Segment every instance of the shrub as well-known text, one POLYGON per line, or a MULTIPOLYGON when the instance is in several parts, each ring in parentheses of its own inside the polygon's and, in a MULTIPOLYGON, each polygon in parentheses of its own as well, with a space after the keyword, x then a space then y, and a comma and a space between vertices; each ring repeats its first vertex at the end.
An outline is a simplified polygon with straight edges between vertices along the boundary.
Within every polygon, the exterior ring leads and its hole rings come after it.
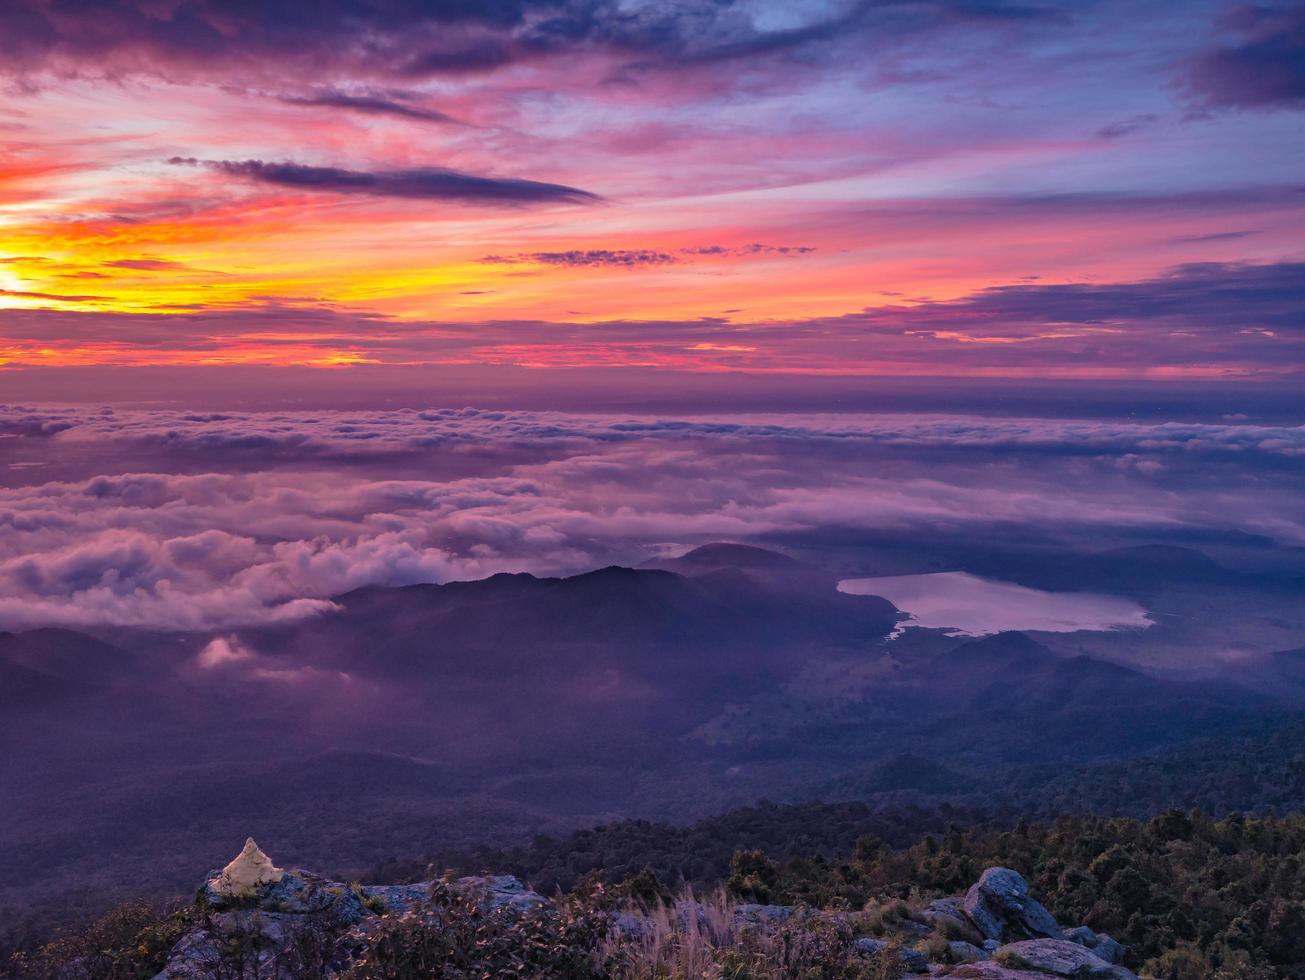
POLYGON ((152 977, 161 970, 173 945, 195 924, 196 912, 190 909, 163 909, 146 902, 133 901, 119 904, 88 925, 66 931, 29 956, 16 956, 11 968, 13 975, 40 980, 66 977, 73 972, 82 980, 141 980, 152 977))
POLYGON ((741 850, 734 853, 731 860, 731 872, 727 885, 729 893, 746 901, 766 904, 771 901, 780 873, 761 850, 741 850))
POLYGON ((601 977, 597 950, 611 923, 607 915, 579 903, 562 902, 555 908, 542 908, 520 913, 507 909, 485 909, 477 896, 456 890, 439 880, 432 885, 429 911, 385 922, 369 939, 352 967, 342 975, 343 980, 479 980, 483 977, 532 977, 577 980, 601 977))

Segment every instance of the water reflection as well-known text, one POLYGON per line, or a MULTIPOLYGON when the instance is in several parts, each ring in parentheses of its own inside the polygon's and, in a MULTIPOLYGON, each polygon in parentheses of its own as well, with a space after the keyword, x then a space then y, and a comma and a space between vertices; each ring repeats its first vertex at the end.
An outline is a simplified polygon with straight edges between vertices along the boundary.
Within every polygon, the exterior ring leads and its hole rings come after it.
POLYGON ((1142 607, 1126 597, 1084 592, 1047 592, 997 580, 987 579, 959 571, 899 576, 847 579, 838 583, 838 589, 847 594, 883 596, 912 617, 901 625, 951 629, 960 635, 979 636, 1007 630, 1036 630, 1058 632, 1144 628, 1153 625, 1142 607))

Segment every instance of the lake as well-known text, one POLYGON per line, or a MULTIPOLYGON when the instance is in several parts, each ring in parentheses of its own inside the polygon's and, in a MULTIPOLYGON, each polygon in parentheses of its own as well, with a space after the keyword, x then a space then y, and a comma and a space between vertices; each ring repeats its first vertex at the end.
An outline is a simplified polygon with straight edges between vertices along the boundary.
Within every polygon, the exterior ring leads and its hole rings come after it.
POLYGON ((1035 630, 1055 632, 1098 631, 1152 626, 1144 608, 1128 598, 1087 592, 1048 592, 960 572, 922 574, 840 580, 838 590, 852 595, 877 595, 887 599, 912 618, 900 625, 949 629, 959 635, 980 636, 1008 630, 1035 630))

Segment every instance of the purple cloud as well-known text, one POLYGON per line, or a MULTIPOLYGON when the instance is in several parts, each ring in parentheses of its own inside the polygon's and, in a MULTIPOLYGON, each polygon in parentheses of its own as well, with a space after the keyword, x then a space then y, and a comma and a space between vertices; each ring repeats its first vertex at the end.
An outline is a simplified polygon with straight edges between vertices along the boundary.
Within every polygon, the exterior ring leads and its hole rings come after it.
POLYGON ((811 532, 830 527, 874 529, 1021 527, 1037 533, 1094 535, 1094 529, 1232 528, 1305 543, 1296 485, 1305 457, 1305 429, 1291 426, 1118 422, 927 416, 754 416, 693 419, 470 410, 234 413, 8 408, 0 412, 0 433, 24 461, 65 467, 59 478, 32 485, 33 469, 18 470, 0 490, 0 629, 47 624, 223 629, 331 613, 330 598, 360 587, 475 578, 506 570, 555 575, 650 558, 666 546, 811 532), (155 469, 94 475, 102 459, 155 469))
POLYGON ((1245 4, 1236 8, 1223 22, 1224 32, 1240 36, 1234 43, 1218 42, 1197 56, 1189 66, 1186 87, 1198 104, 1213 108, 1270 109, 1305 107, 1305 7, 1299 4, 1266 6, 1245 4))
MULTIPOLYGON (((575 267, 608 266, 631 268, 675 264, 682 260, 675 255, 655 249, 571 249, 562 251, 543 251, 505 255, 493 254, 482 257, 479 261, 488 264, 540 264, 575 267)), ((732 257, 754 255, 800 255, 815 252, 816 248, 809 246, 776 246, 758 243, 739 246, 708 245, 682 248, 678 250, 681 255, 696 257, 732 257)))
POLYGON ((29 299, 62 302, 84 302, 103 301, 105 297, 96 295, 78 294, 60 294, 37 291, 30 291, 7 289, 0 288, 0 296, 6 296, 23 299, 29 299))
POLYGON ((1164 326, 1180 325, 1199 332, 1220 331, 1251 326, 1284 330, 1293 334, 1305 330, 1305 263, 1286 262, 1269 264, 1197 263, 1178 266, 1160 277, 1129 283, 1073 283, 995 286, 953 302, 923 304, 902 315, 902 322, 925 321, 936 315, 962 326, 969 320, 1038 328, 1054 323, 1143 325, 1157 322, 1164 326))
POLYGON ((109 261, 102 263, 104 267, 141 271, 167 271, 184 270, 188 268, 184 263, 168 260, 149 258, 139 258, 135 259, 125 259, 109 261))
POLYGON ((1160 119, 1157 115, 1148 113, 1134 116, 1108 125, 1099 130, 1097 136, 1106 139, 1114 139, 1129 135, 1154 125, 1160 119))
POLYGON ((230 176, 279 187, 327 193, 439 200, 486 201, 518 204, 564 202, 593 202, 601 199, 595 194, 568 186, 530 180, 486 177, 433 167, 371 172, 305 165, 291 162, 239 161, 208 161, 174 156, 166 162, 176 165, 201 166, 230 176))
POLYGON ((291 105, 319 108, 341 109, 371 115, 383 115, 424 122, 445 123, 458 123, 455 118, 445 113, 417 106, 385 94, 372 92, 354 93, 328 89, 301 96, 284 95, 278 97, 281 102, 291 105))
POLYGON ((482 71, 563 51, 618 51, 640 68, 735 62, 746 59, 795 56, 814 45, 861 36, 900 38, 962 26, 972 29, 1064 20, 1063 12, 1050 6, 986 0, 931 0, 910 4, 855 2, 801 11, 785 25, 772 27, 729 4, 645 5, 633 11, 611 0, 497 0, 485 3, 413 3, 406 0, 331 0, 313 5, 192 0, 181 5, 160 5, 149 0, 86 0, 71 13, 43 0, 10 0, 0 13, 0 64, 15 70, 42 69, 224 73, 244 69, 284 72, 295 66, 320 78, 324 70, 355 76, 424 76, 482 71))
POLYGON ((752 243, 741 246, 732 246, 714 245, 687 247, 679 250, 684 254, 699 256, 736 256, 766 254, 771 255, 797 255, 808 254, 818 250, 813 246, 777 246, 759 243, 752 243))
POLYGON ((488 264, 539 264, 574 267, 609 266, 628 268, 672 264, 678 261, 673 255, 660 251, 644 249, 632 250, 593 249, 546 252, 518 253, 511 255, 486 255, 478 261, 488 264))

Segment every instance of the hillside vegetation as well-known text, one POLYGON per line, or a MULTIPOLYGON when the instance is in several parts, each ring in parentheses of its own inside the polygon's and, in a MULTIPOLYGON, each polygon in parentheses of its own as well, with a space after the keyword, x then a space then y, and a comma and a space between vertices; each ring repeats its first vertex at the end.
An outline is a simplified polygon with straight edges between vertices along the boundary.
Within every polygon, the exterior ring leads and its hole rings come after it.
MULTIPOLYGON (((585 958, 567 944, 595 944, 603 916, 633 901, 639 909, 674 908, 691 879, 723 888, 721 901, 838 911, 840 917, 795 918, 787 927, 790 942, 809 952, 800 977, 870 977, 873 963, 849 964, 843 951, 823 962, 819 949, 843 949, 855 933, 896 936, 909 926, 921 949, 957 940, 930 918, 931 899, 965 892, 987 867, 1002 866, 1017 870, 1058 921, 1080 923, 1123 944, 1128 968, 1168 980, 1260 980, 1305 977, 1305 816, 1224 817, 1172 811, 1146 821, 1082 816, 1003 829, 944 829, 899 847, 864 829, 876 821, 893 837, 895 825, 858 807, 810 805, 785 808, 768 804, 682 829, 644 822, 625 822, 499 854, 502 871, 517 871, 530 885, 566 885, 556 905, 566 916, 531 934, 562 962, 574 964, 585 958)), ((195 926, 195 910, 156 910, 136 903, 120 907, 92 926, 65 930, 58 941, 13 962, 13 976, 57 976, 61 964, 95 950, 98 964, 85 980, 151 976, 178 937, 195 926)), ((510 961, 521 935, 464 919, 467 909, 445 915, 474 942, 484 941, 510 961)), ((429 879, 430 871, 418 863, 393 861, 364 875, 359 895, 398 894, 364 882, 380 878, 429 879)), ((401 930, 387 932, 387 955, 402 958, 448 938, 401 930)), ((765 973, 725 972, 723 952, 706 973, 659 972, 666 980, 771 976, 765 973)), ((599 964, 594 976, 629 976, 599 964)), ((473 859, 490 860, 495 852, 478 851, 473 859)), ((417 975, 379 972, 359 976, 417 975)), ((934 966, 948 961, 944 949, 934 966)))

